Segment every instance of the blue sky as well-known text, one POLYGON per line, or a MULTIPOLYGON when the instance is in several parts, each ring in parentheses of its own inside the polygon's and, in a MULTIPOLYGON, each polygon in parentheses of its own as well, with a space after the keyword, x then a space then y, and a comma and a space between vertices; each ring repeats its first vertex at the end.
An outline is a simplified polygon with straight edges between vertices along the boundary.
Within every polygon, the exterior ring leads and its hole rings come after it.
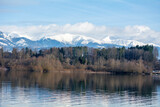
POLYGON ((0 0, 0 25, 19 25, 23 26, 28 25, 39 25, 56 24, 60 25, 69 24, 73 24, 81 22, 88 22, 99 26, 103 25, 111 27, 120 27, 138 25, 142 25, 147 26, 156 31, 160 31, 160 0, 0 0))
POLYGON ((68 35, 66 34, 82 35, 95 38, 101 40, 108 36, 115 39, 134 40, 145 43, 152 43, 160 45, 160 0, 0 0, 0 31, 10 33, 16 33, 22 36, 27 37, 31 39, 39 39, 42 37, 50 37, 58 35, 68 35))

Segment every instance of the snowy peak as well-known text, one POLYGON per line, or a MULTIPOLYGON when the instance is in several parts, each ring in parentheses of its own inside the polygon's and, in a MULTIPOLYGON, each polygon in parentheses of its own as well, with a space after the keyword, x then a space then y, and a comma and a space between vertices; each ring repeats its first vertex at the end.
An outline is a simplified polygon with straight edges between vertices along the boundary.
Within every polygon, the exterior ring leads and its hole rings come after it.
POLYGON ((127 40, 119 39, 115 39, 111 40, 109 36, 108 36, 101 41, 105 44, 106 43, 110 44, 114 44, 122 46, 126 46, 129 47, 138 45, 141 46, 146 45, 144 43, 133 40, 127 40))
POLYGON ((72 44, 73 40, 77 37, 78 37, 78 36, 71 34, 61 34, 54 36, 50 37, 51 39, 59 41, 60 42, 64 42, 62 43, 68 44, 66 43, 72 44))
POLYGON ((112 43, 115 44, 123 46, 125 46, 129 47, 138 45, 141 46, 146 45, 144 43, 133 40, 128 40, 116 39, 117 40, 112 40, 112 43))
POLYGON ((14 46, 14 45, 11 41, 6 38, 7 37, 5 33, 4 35, 4 33, 0 31, 0 46, 14 46))
MULTIPOLYGON (((60 34, 48 37, 44 37, 38 40, 32 40, 25 37, 15 32, 7 33, 0 32, 0 46, 13 48, 14 47, 22 47, 39 48, 45 48, 56 47, 73 46, 85 46, 97 48, 102 47, 119 47, 123 46, 128 47, 139 45, 140 46, 145 45, 147 44, 133 40, 114 39, 112 39, 108 36, 101 40, 98 40, 91 37, 89 37, 82 35, 68 34, 70 33, 64 34, 60 34)), ((156 45, 152 43, 149 43, 149 45, 154 45, 152 46, 160 47, 159 45, 156 45)), ((26 36, 29 37, 29 35, 26 36)))
POLYGON ((24 47, 28 46, 28 45, 24 39, 21 39, 15 43, 19 46, 24 46, 24 47))
POLYGON ((111 44, 112 42, 112 41, 108 35, 107 37, 102 40, 103 43, 107 43, 111 44))
POLYGON ((0 38, 3 38, 4 37, 3 32, 0 31, 0 38))
POLYGON ((92 38, 81 35, 66 34, 61 34, 54 36, 50 37, 51 39, 56 40, 60 42, 62 42, 66 44, 75 44, 79 42, 81 42, 83 44, 88 44, 89 42, 98 43, 102 43, 100 41, 92 38))
POLYGON ((11 41, 12 41, 13 38, 19 38, 21 36, 19 34, 15 32, 10 32, 12 33, 5 33, 5 38, 6 38, 11 41))
POLYGON ((17 33, 15 32, 11 32, 13 33, 10 33, 9 32, 8 37, 13 38, 17 38, 21 36, 17 33))

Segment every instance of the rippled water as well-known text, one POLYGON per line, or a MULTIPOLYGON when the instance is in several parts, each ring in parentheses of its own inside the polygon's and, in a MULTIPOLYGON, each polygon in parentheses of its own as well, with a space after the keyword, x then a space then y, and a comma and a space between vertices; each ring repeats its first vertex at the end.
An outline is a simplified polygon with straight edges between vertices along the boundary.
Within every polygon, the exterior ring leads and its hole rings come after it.
POLYGON ((31 73, 14 72, 10 73, 1 73, 0 84, 0 107, 62 107, 66 106, 83 107, 115 107, 119 106, 126 107, 131 106, 129 107, 142 106, 146 107, 149 106, 156 107, 160 107, 160 76, 134 76, 124 75, 126 76, 118 75, 118 76, 102 74, 96 74, 74 73, 46 73, 42 74, 36 73, 31 73))

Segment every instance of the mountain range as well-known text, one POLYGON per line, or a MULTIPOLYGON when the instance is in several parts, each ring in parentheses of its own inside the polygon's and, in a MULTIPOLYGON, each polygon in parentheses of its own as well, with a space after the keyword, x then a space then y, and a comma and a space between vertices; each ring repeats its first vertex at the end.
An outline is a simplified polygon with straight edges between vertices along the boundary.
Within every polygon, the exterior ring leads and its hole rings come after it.
MULTIPOLYGON (((23 37, 17 33, 9 33, 1 32, 0 30, 0 47, 3 47, 5 50, 10 51, 11 51, 13 47, 18 48, 28 47, 34 49, 50 48, 53 47, 60 47, 77 46, 85 46, 97 48, 114 47, 123 47, 121 46, 129 47, 138 45, 140 46, 147 45, 144 43, 133 40, 114 39, 110 39, 110 37, 107 37, 101 40, 99 40, 89 37, 81 35, 67 34, 61 34, 54 36, 52 36, 48 38, 44 37, 36 40, 32 40, 28 38, 24 37, 23 37)), ((158 48, 160 53, 160 46, 152 43, 149 43, 149 45, 152 45, 158 48)))

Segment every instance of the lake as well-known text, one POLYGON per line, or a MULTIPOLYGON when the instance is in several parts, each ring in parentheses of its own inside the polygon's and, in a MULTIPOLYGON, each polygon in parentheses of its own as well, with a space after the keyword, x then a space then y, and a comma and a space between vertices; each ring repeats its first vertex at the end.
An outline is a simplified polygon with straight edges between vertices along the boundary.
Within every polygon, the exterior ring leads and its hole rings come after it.
POLYGON ((160 76, 156 75, 151 76, 149 75, 112 75, 101 73, 89 73, 79 72, 75 73, 53 72, 49 73, 29 72, 23 72, 19 71, 15 72, 8 72, 0 71, 0 107, 71 107, 69 106, 77 107, 116 107, 121 106, 126 107, 130 106, 131 107, 139 106, 150 107, 160 107, 160 76))

